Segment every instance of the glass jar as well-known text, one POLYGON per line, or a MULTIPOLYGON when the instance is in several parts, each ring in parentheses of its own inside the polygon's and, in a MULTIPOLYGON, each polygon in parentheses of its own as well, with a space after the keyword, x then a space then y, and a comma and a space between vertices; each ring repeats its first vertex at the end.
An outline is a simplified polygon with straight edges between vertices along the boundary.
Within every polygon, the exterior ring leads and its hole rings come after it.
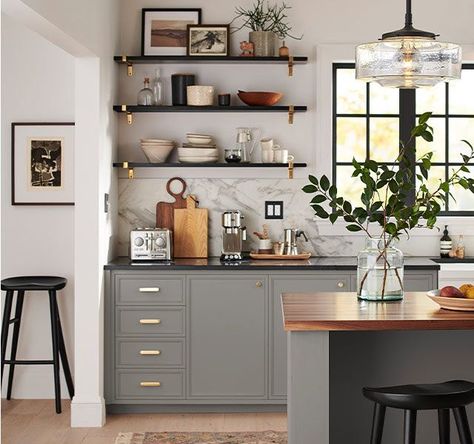
POLYGON ((386 241, 382 238, 366 238, 366 248, 358 253, 357 282, 357 294, 359 299, 371 301, 391 301, 403 299, 403 280, 404 262, 403 253, 393 245, 395 241, 387 236, 386 241))

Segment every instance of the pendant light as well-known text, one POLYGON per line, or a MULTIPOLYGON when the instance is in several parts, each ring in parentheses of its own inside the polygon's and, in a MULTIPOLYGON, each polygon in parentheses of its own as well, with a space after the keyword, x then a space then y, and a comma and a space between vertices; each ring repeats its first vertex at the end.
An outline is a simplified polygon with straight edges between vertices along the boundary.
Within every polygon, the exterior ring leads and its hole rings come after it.
POLYGON ((437 83, 461 78, 462 54, 461 48, 458 44, 440 42, 436 41, 437 34, 415 29, 412 22, 412 9, 411 0, 406 0, 405 27, 399 30, 383 34, 382 39, 376 42, 359 45, 356 50, 356 78, 370 82, 374 81, 383 86, 390 87, 411 89, 421 87, 433 86, 437 83))

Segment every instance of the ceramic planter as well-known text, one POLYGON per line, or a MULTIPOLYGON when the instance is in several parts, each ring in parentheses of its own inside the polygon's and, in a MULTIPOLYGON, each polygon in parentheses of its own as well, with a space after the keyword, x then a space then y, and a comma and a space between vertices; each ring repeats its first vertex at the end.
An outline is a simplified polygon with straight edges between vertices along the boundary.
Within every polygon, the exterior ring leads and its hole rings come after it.
POLYGON ((275 55, 276 36, 274 32, 268 31, 253 31, 249 33, 249 39, 254 45, 254 55, 258 57, 270 57, 275 55))

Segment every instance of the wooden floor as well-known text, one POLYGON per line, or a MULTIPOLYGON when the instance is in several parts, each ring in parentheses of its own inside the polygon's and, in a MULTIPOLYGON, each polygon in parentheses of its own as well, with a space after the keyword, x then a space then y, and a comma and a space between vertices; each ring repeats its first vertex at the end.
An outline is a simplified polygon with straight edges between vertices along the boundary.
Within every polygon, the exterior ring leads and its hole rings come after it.
POLYGON ((59 415, 54 414, 54 400, 14 400, 8 401, 2 400, 2 419, 1 444, 113 444, 118 432, 169 431, 213 431, 217 432, 236 431, 262 431, 266 430, 285 431, 287 426, 285 413, 265 413, 251 414, 247 413, 225 414, 151 414, 129 415, 108 415, 106 425, 102 428, 69 428, 70 412, 70 401, 63 401, 63 413, 59 415))

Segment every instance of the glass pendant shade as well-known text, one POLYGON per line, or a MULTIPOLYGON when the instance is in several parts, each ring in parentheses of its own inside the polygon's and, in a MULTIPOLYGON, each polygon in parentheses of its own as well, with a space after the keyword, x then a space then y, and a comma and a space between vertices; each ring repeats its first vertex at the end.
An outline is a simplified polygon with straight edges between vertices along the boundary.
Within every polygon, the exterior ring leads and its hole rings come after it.
POLYGON ((374 81, 385 87, 406 88, 431 87, 442 81, 447 81, 460 78, 462 65, 462 54, 461 47, 455 44, 439 42, 432 38, 414 37, 392 37, 376 42, 359 45, 356 50, 356 78, 367 81, 374 81))
POLYGON ((462 66, 462 50, 458 44, 438 42, 434 33, 413 28, 412 15, 412 0, 406 0, 405 26, 401 29, 383 34, 382 39, 376 42, 359 45, 356 50, 356 78, 370 82, 374 81, 385 87, 405 88, 409 89, 433 86, 438 83, 460 78, 462 66))

